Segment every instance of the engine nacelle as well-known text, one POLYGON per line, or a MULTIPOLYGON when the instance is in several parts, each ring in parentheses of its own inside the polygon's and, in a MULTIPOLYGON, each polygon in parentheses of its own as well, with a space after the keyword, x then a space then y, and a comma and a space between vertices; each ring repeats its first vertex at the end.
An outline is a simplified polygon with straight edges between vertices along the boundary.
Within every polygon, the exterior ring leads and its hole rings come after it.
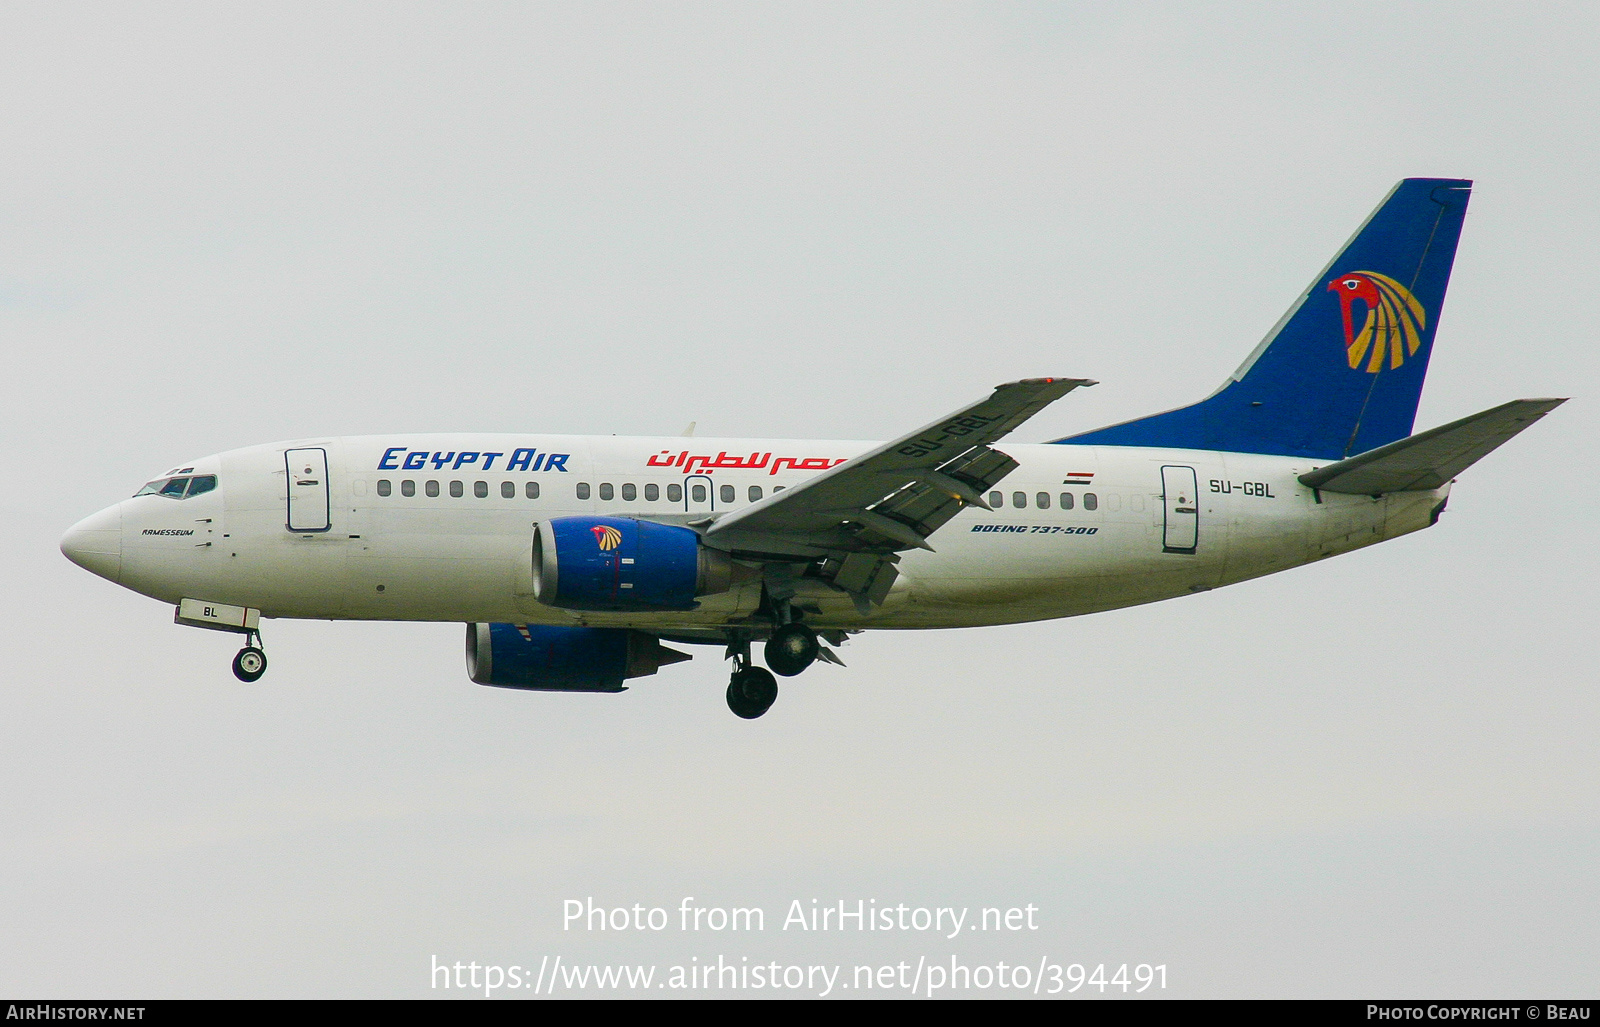
POLYGON ((622 692, 625 679, 655 674, 660 667, 692 658, 687 654, 662 646, 655 636, 634 630, 555 626, 474 623, 466 626, 466 659, 469 678, 479 684, 528 690, 622 692))
POLYGON ((689 528, 622 517, 574 516, 556 518, 536 524, 532 555, 534 596, 540 603, 565 609, 599 611, 638 611, 689 610, 697 607, 696 597, 728 591, 735 577, 735 565, 725 553, 702 546, 698 535, 689 528))

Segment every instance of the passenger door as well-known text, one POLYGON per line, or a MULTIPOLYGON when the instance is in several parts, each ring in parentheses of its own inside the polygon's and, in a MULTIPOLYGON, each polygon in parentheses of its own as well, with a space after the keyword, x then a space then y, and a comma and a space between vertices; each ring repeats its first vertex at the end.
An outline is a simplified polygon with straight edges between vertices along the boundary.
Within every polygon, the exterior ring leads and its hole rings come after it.
POLYGON ((1197 548, 1198 532, 1198 495, 1197 476, 1193 467, 1168 465, 1161 468, 1163 487, 1164 524, 1163 553, 1195 554, 1197 548))
POLYGON ((287 476, 287 530, 296 533, 313 533, 326 532, 331 529, 331 510, 327 453, 323 448, 290 449, 284 453, 287 476))

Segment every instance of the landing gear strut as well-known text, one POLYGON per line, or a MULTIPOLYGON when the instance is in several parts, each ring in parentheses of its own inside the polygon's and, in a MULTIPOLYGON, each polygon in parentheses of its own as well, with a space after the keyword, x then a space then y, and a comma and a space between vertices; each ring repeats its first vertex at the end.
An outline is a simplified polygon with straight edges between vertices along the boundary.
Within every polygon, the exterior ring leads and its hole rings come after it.
POLYGON ((726 695, 728 706, 733 713, 743 719, 754 719, 760 717, 770 708, 777 698, 778 690, 775 678, 766 670, 752 665, 750 655, 750 644, 747 638, 729 644, 729 656, 734 659, 735 664, 726 695))
POLYGON ((232 671, 238 679, 247 683, 252 683, 262 678, 267 666, 267 659, 261 646, 260 635, 250 631, 246 637, 246 646, 237 653, 232 664, 232 671))

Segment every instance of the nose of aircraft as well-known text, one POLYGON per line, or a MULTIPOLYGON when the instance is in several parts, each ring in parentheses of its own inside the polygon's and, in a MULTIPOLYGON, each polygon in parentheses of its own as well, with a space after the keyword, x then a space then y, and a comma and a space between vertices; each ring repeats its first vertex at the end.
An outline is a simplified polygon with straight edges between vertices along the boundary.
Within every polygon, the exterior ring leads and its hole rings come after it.
POLYGON ((95 574, 115 582, 119 579, 121 567, 121 506, 117 505, 103 510, 77 523, 66 532, 60 543, 61 552, 74 563, 95 574))

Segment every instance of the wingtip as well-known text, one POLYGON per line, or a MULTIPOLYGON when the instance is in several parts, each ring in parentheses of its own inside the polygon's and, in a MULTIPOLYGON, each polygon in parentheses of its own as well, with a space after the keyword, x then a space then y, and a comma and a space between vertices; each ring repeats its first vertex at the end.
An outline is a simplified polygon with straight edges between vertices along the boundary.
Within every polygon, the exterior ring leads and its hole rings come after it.
POLYGON ((1032 378, 1006 383, 996 387, 1000 389, 1022 386, 1030 386, 1056 384, 1067 384, 1073 387, 1088 387, 1098 384, 1097 380, 1063 377, 1052 377, 1032 378))

